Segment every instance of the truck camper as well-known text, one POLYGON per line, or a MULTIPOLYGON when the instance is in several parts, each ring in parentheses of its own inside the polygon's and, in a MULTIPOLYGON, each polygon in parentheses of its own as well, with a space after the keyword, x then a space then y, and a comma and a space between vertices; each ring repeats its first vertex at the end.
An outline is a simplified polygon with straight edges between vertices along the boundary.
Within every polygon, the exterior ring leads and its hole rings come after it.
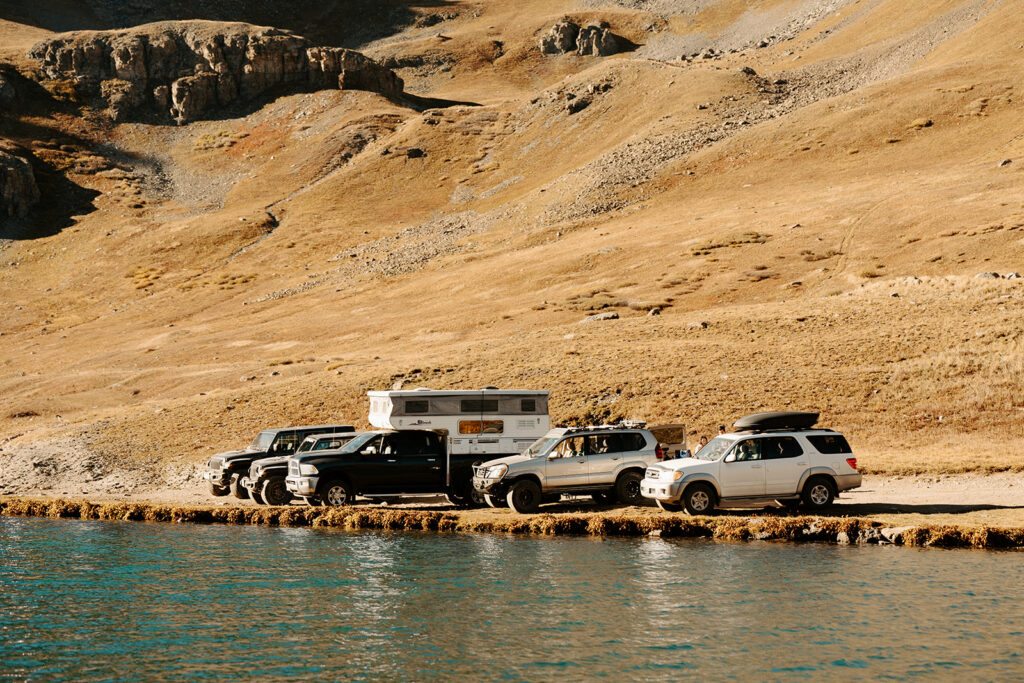
POLYGON ((484 460, 520 453, 551 429, 548 408, 549 391, 535 390, 502 390, 495 387, 487 387, 480 390, 434 390, 427 388, 404 390, 368 392, 370 403, 369 421, 375 428, 400 430, 415 429, 443 430, 448 436, 450 452, 454 455, 475 455, 484 460))

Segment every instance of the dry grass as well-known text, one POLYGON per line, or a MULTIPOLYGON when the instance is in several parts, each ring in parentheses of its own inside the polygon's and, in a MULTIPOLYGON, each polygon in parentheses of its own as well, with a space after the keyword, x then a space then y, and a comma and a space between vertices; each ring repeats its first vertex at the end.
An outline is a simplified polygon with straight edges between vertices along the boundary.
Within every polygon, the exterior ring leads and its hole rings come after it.
POLYGON ((772 516, 743 517, 731 516, 694 517, 678 514, 639 516, 587 513, 508 515, 498 518, 476 519, 472 514, 386 508, 240 507, 173 506, 142 503, 96 503, 64 499, 49 501, 9 498, 0 500, 0 515, 102 520, 247 525, 380 530, 536 534, 541 535, 642 536, 709 538, 724 540, 768 540, 801 542, 886 543, 909 546, 988 549, 1024 547, 1024 528, 940 526, 890 527, 870 519, 772 516))

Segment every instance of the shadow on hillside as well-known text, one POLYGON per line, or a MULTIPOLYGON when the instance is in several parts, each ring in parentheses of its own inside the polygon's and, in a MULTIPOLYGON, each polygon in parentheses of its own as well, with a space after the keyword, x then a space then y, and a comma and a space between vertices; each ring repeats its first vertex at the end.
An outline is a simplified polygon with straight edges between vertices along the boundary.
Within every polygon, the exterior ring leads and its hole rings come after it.
POLYGON ((453 4, 448 0, 297 0, 288 3, 277 0, 191 0, 141 0, 131 3, 112 3, 106 0, 53 0, 43 3, 32 0, 4 0, 0 5, 0 19, 34 26, 56 32, 121 28, 159 21, 198 19, 221 21, 235 21, 286 29, 304 36, 319 45, 352 48, 393 35, 416 23, 424 9, 446 7, 453 4))
POLYGON ((467 106, 476 107, 483 106, 479 103, 470 101, 461 101, 421 96, 405 92, 402 96, 404 103, 408 104, 413 108, 420 111, 437 108, 444 108, 456 106, 467 106))

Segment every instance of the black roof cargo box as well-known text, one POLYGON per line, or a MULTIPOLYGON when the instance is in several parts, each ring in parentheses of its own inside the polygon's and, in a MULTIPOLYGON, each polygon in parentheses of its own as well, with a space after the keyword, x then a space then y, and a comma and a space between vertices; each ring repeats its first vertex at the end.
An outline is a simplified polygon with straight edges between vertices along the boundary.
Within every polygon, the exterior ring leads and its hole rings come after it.
POLYGON ((752 414, 741 418, 734 423, 734 428, 739 431, 793 430, 810 429, 818 421, 819 413, 815 412, 776 411, 752 414))

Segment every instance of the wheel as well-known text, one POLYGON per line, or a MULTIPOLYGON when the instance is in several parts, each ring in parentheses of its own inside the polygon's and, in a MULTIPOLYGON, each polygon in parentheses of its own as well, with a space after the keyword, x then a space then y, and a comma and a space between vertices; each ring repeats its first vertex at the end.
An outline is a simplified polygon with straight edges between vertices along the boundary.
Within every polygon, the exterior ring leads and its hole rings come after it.
POLYGON ((615 494, 611 491, 592 493, 591 496, 596 503, 601 504, 610 504, 615 502, 615 494))
POLYGON ((507 502, 504 497, 497 496, 493 496, 489 494, 484 494, 484 500, 487 506, 494 508, 504 508, 508 507, 507 502))
POLYGON ((684 493, 682 501, 683 505, 688 513, 692 515, 702 515, 711 513, 715 506, 715 492, 708 484, 700 483, 696 483, 688 487, 684 493))
POLYGON ((249 498, 249 493, 247 488, 243 485, 242 480, 243 479, 242 475, 235 475, 232 479, 229 488, 231 493, 235 498, 243 500, 249 498))
POLYGON ((214 482, 209 482, 208 485, 210 494, 216 497, 226 496, 229 492, 229 487, 220 486, 213 483, 214 482))
POLYGON ((672 512, 678 512, 682 509, 682 505, 668 502, 660 500, 655 500, 659 508, 665 511, 672 512))
POLYGON ((524 479, 514 483, 507 493, 506 498, 508 506, 518 513, 531 513, 536 511, 540 504, 542 496, 540 486, 534 481, 530 479, 524 479))
POLYGON ((446 497, 450 503, 456 506, 465 508, 478 507, 484 502, 476 493, 471 478, 468 477, 457 483, 446 493, 446 497))
POLYGON ((276 506, 287 505, 292 501, 293 496, 287 488, 284 477, 270 477, 263 483, 262 490, 262 497, 266 504, 276 506))
POLYGON ((621 474, 615 484, 615 495, 619 502, 626 505, 641 505, 644 499, 641 493, 641 484, 643 477, 639 472, 632 471, 621 474))
POLYGON ((805 506, 811 509, 817 510, 822 509, 830 505, 835 498, 834 485, 827 477, 817 476, 819 477, 812 477, 805 485, 801 495, 801 499, 805 506))
POLYGON ((317 507, 324 505, 319 498, 313 497, 304 497, 303 499, 306 504, 310 506, 317 507))
POLYGON ((321 499, 324 505, 336 507, 350 504, 354 498, 354 494, 350 485, 345 480, 335 480, 323 485, 321 492, 321 499))
POLYGON ((250 497, 257 505, 266 505, 265 499, 261 494, 259 490, 254 489, 249 491, 250 497))

